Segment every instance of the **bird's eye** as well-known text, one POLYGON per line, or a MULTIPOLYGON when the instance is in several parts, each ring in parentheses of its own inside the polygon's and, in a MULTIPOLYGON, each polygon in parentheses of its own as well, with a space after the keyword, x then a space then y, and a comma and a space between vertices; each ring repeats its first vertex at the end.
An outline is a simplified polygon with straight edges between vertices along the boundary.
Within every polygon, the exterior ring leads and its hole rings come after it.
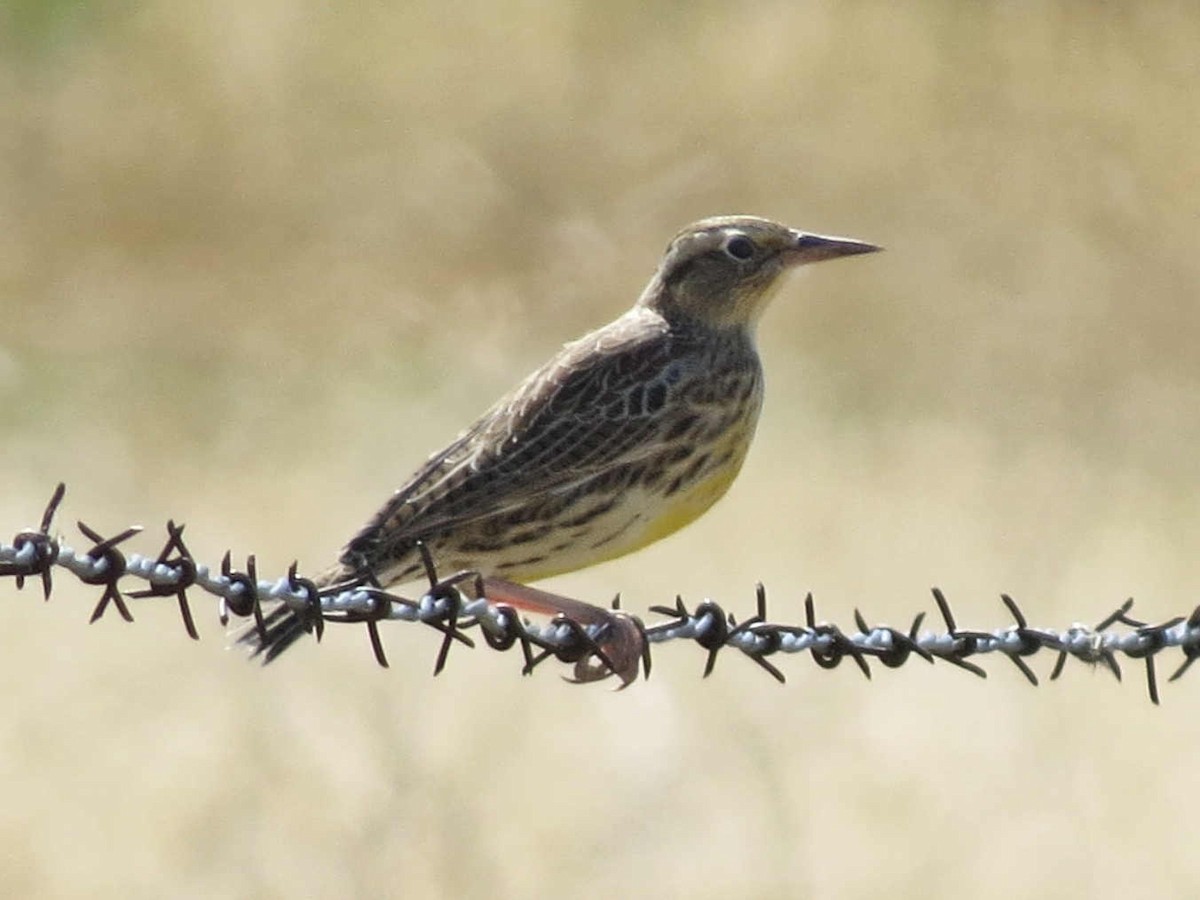
POLYGON ((755 246, 749 238, 740 235, 734 237, 727 242, 724 249, 727 254, 735 259, 743 261, 751 258, 755 252, 755 246))

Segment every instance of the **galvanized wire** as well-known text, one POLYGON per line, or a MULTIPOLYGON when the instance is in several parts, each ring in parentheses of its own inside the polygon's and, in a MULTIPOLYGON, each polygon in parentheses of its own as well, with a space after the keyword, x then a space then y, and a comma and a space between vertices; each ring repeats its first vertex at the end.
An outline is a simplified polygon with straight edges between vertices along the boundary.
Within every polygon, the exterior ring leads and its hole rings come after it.
POLYGON ((1031 626, 1013 598, 1000 595, 1013 624, 989 630, 964 629, 958 625, 945 595, 935 587, 931 592, 943 625, 942 630, 923 629, 923 611, 904 629, 868 624, 856 610, 854 630, 817 620, 812 594, 804 598, 805 620, 801 625, 770 621, 764 587, 757 587, 754 615, 740 620, 710 599, 690 607, 677 597, 673 605, 650 607, 657 620, 648 625, 614 605, 611 610, 562 598, 555 614, 543 624, 525 618, 513 606, 488 600, 486 581, 470 572, 439 578, 433 560, 425 555, 429 586, 419 598, 410 599, 377 587, 369 571, 353 582, 323 589, 299 574, 296 564, 276 580, 260 580, 253 555, 237 570, 228 552, 216 570, 196 562, 183 540, 184 527, 168 520, 164 545, 155 557, 125 552, 120 547, 143 530, 134 526, 106 537, 80 521, 78 527, 91 546, 79 551, 51 533, 52 521, 66 490, 58 485, 37 527, 17 533, 11 543, 0 542, 0 577, 12 578, 19 590, 27 580, 39 580, 46 600, 53 594, 53 573, 61 569, 102 592, 90 618, 96 622, 111 608, 127 621, 133 621, 129 599, 175 598, 188 636, 198 639, 188 591, 199 590, 218 598, 218 616, 224 625, 233 617, 248 621, 248 635, 264 629, 264 605, 285 604, 300 613, 319 639, 326 624, 365 624, 377 663, 387 666, 378 623, 391 620, 424 624, 442 633, 433 674, 445 668, 452 645, 476 646, 469 632, 478 629, 486 646, 501 651, 519 647, 526 675, 549 658, 573 666, 573 681, 589 682, 616 675, 624 687, 651 670, 651 646, 672 641, 693 641, 706 653, 703 675, 710 674, 722 650, 737 650, 782 684, 786 678, 773 659, 780 654, 809 653, 818 667, 832 669, 849 657, 867 678, 873 661, 894 669, 914 659, 946 662, 984 678, 987 673, 972 659, 994 653, 1009 659, 1034 686, 1039 680, 1025 660, 1042 651, 1058 654, 1050 678, 1058 678, 1068 658, 1105 666, 1120 680, 1119 658, 1143 661, 1150 700, 1160 703, 1155 663, 1159 654, 1177 647, 1183 658, 1170 680, 1181 677, 1200 654, 1200 609, 1154 625, 1132 618, 1130 598, 1094 626, 1075 624, 1063 630, 1031 626), (137 580, 147 586, 132 592, 124 586, 137 580))

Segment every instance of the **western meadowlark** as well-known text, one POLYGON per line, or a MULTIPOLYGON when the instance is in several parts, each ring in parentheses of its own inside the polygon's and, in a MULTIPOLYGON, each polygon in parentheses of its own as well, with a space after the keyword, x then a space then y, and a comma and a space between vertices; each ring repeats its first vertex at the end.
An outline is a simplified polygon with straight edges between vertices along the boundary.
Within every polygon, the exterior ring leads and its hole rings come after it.
MULTIPOLYGON (((569 344, 416 471, 344 549, 336 565, 316 579, 323 586, 373 579, 383 586, 412 580, 423 572, 419 543, 445 571, 469 569, 514 582, 537 580, 621 556, 668 535, 697 518, 725 493, 741 467, 755 430, 763 395, 763 376, 755 342, 755 324, 787 271, 803 264, 881 249, 868 243, 801 232, 759 217, 734 216, 705 219, 683 229, 670 243, 658 269, 633 308, 609 324, 569 344)), ((265 636, 252 628, 243 639, 272 660, 307 630, 303 617, 282 606, 266 617, 265 636)))

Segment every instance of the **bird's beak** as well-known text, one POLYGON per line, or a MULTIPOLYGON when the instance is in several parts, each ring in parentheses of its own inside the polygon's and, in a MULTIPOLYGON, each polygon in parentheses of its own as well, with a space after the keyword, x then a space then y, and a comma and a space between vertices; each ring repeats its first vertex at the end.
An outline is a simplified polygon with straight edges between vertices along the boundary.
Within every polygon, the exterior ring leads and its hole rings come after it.
POLYGON ((792 233, 795 241, 784 250, 783 257, 787 265, 795 266, 847 256, 876 252, 884 249, 876 245, 841 237, 824 236, 796 231, 792 233))

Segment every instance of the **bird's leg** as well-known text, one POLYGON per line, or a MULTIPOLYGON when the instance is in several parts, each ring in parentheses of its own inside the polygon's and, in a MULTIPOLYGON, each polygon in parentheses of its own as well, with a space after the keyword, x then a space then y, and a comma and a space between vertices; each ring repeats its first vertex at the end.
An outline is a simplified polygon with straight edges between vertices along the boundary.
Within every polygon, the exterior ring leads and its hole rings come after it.
POLYGON ((585 658, 576 662, 575 680, 582 682, 597 681, 616 673, 625 687, 637 679, 639 665, 645 654, 645 639, 636 620, 626 614, 525 585, 497 578, 482 578, 483 594, 489 602, 506 604, 525 611, 550 616, 562 616, 584 627, 596 626, 596 649, 590 654, 600 657, 601 665, 589 665, 585 658))

